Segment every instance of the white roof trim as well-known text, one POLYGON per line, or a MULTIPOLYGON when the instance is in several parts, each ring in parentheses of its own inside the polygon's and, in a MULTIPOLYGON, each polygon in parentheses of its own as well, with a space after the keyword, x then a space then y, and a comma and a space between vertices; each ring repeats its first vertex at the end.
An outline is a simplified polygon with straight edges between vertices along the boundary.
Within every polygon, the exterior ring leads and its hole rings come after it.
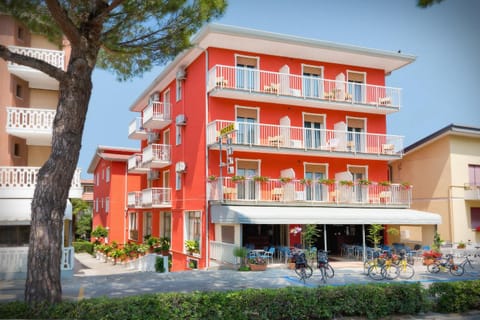
POLYGON ((211 215, 213 223, 239 224, 398 224, 425 224, 430 225, 441 224, 441 215, 409 209, 387 208, 348 208, 326 207, 279 207, 257 206, 231 206, 211 205, 211 215))

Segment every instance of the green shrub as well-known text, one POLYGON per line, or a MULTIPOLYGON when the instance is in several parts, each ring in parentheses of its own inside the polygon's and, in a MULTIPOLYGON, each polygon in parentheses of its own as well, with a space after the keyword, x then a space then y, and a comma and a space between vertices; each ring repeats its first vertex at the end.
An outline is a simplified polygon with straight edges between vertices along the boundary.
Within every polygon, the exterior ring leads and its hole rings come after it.
POLYGON ((93 254, 94 246, 94 244, 90 242, 82 240, 77 240, 79 241, 72 242, 75 252, 79 253, 80 252, 86 252, 90 254, 93 254))
POLYGON ((53 305, 38 305, 30 308, 22 302, 0 303, 0 318, 20 318, 29 319, 33 318, 118 319, 254 319, 321 319, 359 317, 371 319, 386 318, 393 316, 412 315, 422 312, 460 312, 480 309, 480 280, 473 281, 435 283, 425 290, 420 283, 378 283, 362 285, 357 284, 337 287, 325 286, 316 288, 290 287, 279 289, 251 289, 222 292, 164 293, 118 298, 105 298, 85 299, 78 302, 64 302, 53 305))

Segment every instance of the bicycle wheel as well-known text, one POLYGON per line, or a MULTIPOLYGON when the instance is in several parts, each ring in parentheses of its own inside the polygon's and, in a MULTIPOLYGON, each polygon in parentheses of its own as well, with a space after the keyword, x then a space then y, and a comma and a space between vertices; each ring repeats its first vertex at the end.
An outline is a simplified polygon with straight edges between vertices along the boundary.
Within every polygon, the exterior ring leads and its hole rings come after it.
POLYGON ((455 264, 454 264, 450 266, 449 270, 450 274, 454 275, 455 276, 462 276, 464 273, 464 269, 461 265, 455 264))
POLYGON ((393 280, 397 278, 399 275, 399 268, 398 266, 394 264, 389 264, 391 265, 385 265, 381 270, 382 276, 387 279, 389 280, 393 280))
POLYGON ((437 263, 434 263, 427 265, 427 271, 431 273, 438 273, 440 271, 440 267, 437 263))
POLYGON ((371 266, 374 265, 374 261, 372 260, 366 260, 364 263, 364 273, 368 275, 368 271, 371 266))
POLYGON ((368 270, 367 274, 371 279, 376 280, 380 280, 384 279, 384 276, 382 274, 381 270, 382 268, 378 265, 372 265, 368 270))
POLYGON ((399 277, 402 279, 410 279, 414 276, 415 272, 415 271, 412 265, 406 263, 404 264, 402 263, 399 267, 399 277))
POLYGON ((335 273, 333 267, 329 264, 328 263, 325 267, 325 276, 329 278, 333 278, 335 273))
POLYGON ((326 283, 326 276, 325 267, 320 267, 321 280, 324 283, 326 283))

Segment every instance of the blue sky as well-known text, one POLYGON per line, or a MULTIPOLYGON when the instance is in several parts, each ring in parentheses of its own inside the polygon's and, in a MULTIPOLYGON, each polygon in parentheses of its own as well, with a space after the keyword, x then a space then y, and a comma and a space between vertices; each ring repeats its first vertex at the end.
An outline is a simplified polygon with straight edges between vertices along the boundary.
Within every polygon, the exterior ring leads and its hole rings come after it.
MULTIPOLYGON (((404 136, 405 147, 451 123, 480 127, 480 29, 480 0, 446 0, 427 9, 418 8, 415 0, 294 0, 230 0, 226 15, 214 22, 266 31, 390 51, 399 51, 416 56, 416 61, 387 77, 387 86, 402 88, 402 110, 387 117, 387 133, 404 136)), ((112 73, 96 69, 93 78, 94 87, 87 117, 78 167, 82 168, 82 178, 90 178, 87 169, 98 145, 139 148, 141 142, 128 139, 128 125, 138 114, 129 111, 129 107, 158 74, 163 67, 156 67, 151 72, 127 82, 118 82, 112 73)))

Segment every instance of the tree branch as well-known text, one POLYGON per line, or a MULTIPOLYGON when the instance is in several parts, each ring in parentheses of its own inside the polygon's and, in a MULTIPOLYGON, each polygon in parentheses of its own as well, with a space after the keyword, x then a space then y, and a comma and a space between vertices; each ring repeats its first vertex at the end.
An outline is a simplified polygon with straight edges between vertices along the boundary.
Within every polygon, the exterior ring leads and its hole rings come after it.
POLYGON ((64 71, 42 60, 27 56, 15 53, 11 51, 6 47, 0 44, 0 58, 3 58, 4 60, 14 62, 14 63, 26 66, 39 70, 52 77, 59 81, 65 80, 66 74, 64 71))
POLYGON ((57 0, 46 0, 47 6, 53 18, 58 24, 62 30, 65 35, 73 46, 79 45, 81 36, 78 30, 74 24, 69 18, 65 11, 58 2, 57 0))

